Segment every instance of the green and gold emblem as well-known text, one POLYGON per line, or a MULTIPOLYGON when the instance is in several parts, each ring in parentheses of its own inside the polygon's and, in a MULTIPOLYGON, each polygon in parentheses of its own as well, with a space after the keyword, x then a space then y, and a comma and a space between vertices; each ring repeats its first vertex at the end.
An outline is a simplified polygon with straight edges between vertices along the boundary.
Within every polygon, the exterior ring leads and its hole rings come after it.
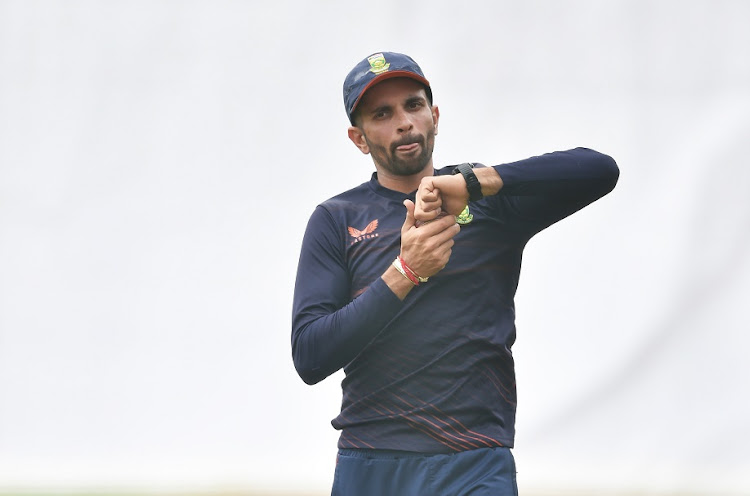
POLYGON ((471 223, 473 219, 473 214, 470 213, 468 205, 467 205, 461 213, 457 216, 456 217, 456 222, 461 225, 465 225, 471 223))
POLYGON ((370 71, 377 75, 378 74, 385 72, 389 69, 390 64, 386 62, 384 55, 382 53, 378 53, 368 57, 368 61, 371 67, 370 71))

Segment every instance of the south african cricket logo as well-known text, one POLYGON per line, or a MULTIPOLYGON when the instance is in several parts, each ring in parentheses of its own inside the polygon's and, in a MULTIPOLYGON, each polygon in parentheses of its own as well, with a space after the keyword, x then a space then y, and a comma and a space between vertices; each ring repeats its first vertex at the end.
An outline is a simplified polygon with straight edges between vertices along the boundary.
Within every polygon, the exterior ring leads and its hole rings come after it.
POLYGON ((456 222, 461 225, 465 225, 470 223, 473 219, 473 214, 470 213, 468 205, 467 205, 461 213, 457 216, 456 217, 456 222))
POLYGON ((386 72, 389 68, 390 64, 386 62, 384 55, 382 53, 378 53, 368 57, 368 61, 371 67, 370 71, 377 75, 381 73, 386 72))

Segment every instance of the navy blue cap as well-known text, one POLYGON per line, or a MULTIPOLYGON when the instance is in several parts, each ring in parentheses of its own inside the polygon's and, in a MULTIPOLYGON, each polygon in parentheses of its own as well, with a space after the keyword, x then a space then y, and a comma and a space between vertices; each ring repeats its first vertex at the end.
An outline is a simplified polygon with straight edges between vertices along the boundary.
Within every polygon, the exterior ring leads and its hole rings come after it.
POLYGON ((354 124, 353 114, 364 93, 374 85, 386 79, 397 77, 406 77, 416 80, 425 86, 428 99, 432 104, 432 94, 429 82, 416 62, 410 57, 403 54, 391 52, 378 52, 364 59, 353 68, 346 77, 343 88, 344 103, 347 114, 351 123, 354 124))

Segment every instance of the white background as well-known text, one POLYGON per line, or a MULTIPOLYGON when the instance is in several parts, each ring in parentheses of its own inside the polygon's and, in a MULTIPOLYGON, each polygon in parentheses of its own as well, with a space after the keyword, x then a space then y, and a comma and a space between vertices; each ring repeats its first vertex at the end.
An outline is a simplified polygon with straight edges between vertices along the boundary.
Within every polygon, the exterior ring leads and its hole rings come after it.
POLYGON ((311 388, 297 378, 290 356, 291 299, 302 233, 315 204, 369 179, 373 164, 348 141, 340 86, 348 70, 373 51, 390 50, 412 54, 430 79, 442 118, 434 156, 438 166, 473 160, 490 165, 584 145, 613 155, 622 171, 614 193, 535 238, 527 248, 517 302, 519 336, 515 348, 519 393, 516 451, 521 492, 720 494, 750 494, 750 417, 747 309, 750 291, 750 163, 750 1, 377 1, 52 1, 0 0, 0 491, 97 489, 307 491, 326 495, 332 479, 337 435, 328 422, 338 413, 340 373, 311 388))

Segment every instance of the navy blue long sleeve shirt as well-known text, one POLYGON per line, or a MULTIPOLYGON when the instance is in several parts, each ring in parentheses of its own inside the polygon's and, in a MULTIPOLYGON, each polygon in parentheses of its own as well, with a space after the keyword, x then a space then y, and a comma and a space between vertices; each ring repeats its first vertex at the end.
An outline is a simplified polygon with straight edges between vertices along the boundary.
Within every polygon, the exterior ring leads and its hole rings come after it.
MULTIPOLYGON (((519 278, 523 247, 533 235, 610 192, 616 184, 620 172, 613 158, 588 149, 579 148, 494 166, 504 183, 500 193, 469 204, 470 221, 455 238, 451 258, 443 270, 399 300, 380 277, 400 251, 400 232, 405 216, 404 198, 414 199, 414 193, 406 194, 381 187, 375 173, 370 181, 319 204, 309 221, 301 249, 293 304, 292 353, 296 369, 305 382, 312 385, 342 368, 345 372, 341 413, 331 424, 341 431, 339 448, 390 449, 423 452, 448 452, 498 446, 513 446, 516 402, 515 374, 511 348, 516 336, 514 298, 519 278)), ((451 174, 453 166, 437 170, 436 174, 451 174)))

